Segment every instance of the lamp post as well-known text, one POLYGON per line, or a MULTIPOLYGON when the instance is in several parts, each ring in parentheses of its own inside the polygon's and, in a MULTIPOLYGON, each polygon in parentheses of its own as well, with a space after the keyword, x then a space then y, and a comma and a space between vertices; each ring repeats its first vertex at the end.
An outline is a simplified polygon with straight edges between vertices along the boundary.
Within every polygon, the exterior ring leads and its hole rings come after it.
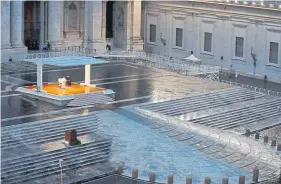
POLYGON ((61 184, 63 184, 63 180, 62 169, 62 165, 63 159, 59 159, 59 165, 61 169, 61 184))

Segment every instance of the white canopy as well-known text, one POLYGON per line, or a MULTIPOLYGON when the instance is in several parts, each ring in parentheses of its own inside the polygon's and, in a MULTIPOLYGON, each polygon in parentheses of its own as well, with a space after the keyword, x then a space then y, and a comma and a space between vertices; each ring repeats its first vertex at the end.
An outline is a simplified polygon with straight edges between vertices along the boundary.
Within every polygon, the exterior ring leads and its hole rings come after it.
POLYGON ((186 60, 194 62, 200 62, 201 60, 197 58, 192 54, 188 57, 183 59, 186 60))

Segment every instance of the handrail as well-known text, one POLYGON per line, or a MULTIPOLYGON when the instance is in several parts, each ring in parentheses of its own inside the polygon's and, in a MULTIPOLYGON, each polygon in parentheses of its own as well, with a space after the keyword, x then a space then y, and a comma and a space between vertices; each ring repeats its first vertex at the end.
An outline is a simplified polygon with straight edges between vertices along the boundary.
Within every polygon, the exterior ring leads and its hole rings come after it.
MULTIPOLYGON (((129 62, 140 65, 169 70, 174 71, 181 74, 188 75, 210 74, 211 75, 217 76, 219 72, 219 67, 215 66, 209 66, 205 65, 193 64, 187 62, 180 59, 173 58, 166 56, 164 56, 148 53, 141 51, 98 51, 94 49, 90 49, 77 46, 71 47, 60 47, 52 50, 52 52, 38 53, 30 54, 26 54, 23 59, 37 59, 35 58, 45 59, 50 57, 73 56, 83 56, 98 57, 109 58, 116 57, 118 61, 123 58, 131 58, 126 62, 129 62)), ((214 77, 210 77, 213 79, 214 77)))

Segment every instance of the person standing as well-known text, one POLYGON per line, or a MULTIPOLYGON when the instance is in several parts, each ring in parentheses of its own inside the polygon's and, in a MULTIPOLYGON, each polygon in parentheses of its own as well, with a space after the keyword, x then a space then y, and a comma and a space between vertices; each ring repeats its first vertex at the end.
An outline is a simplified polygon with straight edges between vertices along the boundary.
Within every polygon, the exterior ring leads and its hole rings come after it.
POLYGON ((238 78, 238 74, 236 70, 235 75, 235 80, 239 79, 238 78))
POLYGON ((71 84, 70 77, 68 75, 66 78, 66 82, 67 86, 71 86, 71 84))
POLYGON ((51 47, 50 43, 48 41, 47 46, 47 50, 50 51, 51 47))

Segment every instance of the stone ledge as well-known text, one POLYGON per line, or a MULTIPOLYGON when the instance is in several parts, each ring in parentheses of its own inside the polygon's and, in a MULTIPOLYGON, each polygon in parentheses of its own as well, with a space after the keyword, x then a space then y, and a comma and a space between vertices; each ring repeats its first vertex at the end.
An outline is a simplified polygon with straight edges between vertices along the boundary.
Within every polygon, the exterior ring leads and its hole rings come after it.
POLYGON ((64 106, 70 101, 74 99, 74 97, 72 96, 57 96, 48 94, 44 92, 37 92, 36 90, 32 90, 26 89, 22 87, 18 87, 15 91, 19 92, 24 95, 40 100, 53 104, 60 106, 64 106))

